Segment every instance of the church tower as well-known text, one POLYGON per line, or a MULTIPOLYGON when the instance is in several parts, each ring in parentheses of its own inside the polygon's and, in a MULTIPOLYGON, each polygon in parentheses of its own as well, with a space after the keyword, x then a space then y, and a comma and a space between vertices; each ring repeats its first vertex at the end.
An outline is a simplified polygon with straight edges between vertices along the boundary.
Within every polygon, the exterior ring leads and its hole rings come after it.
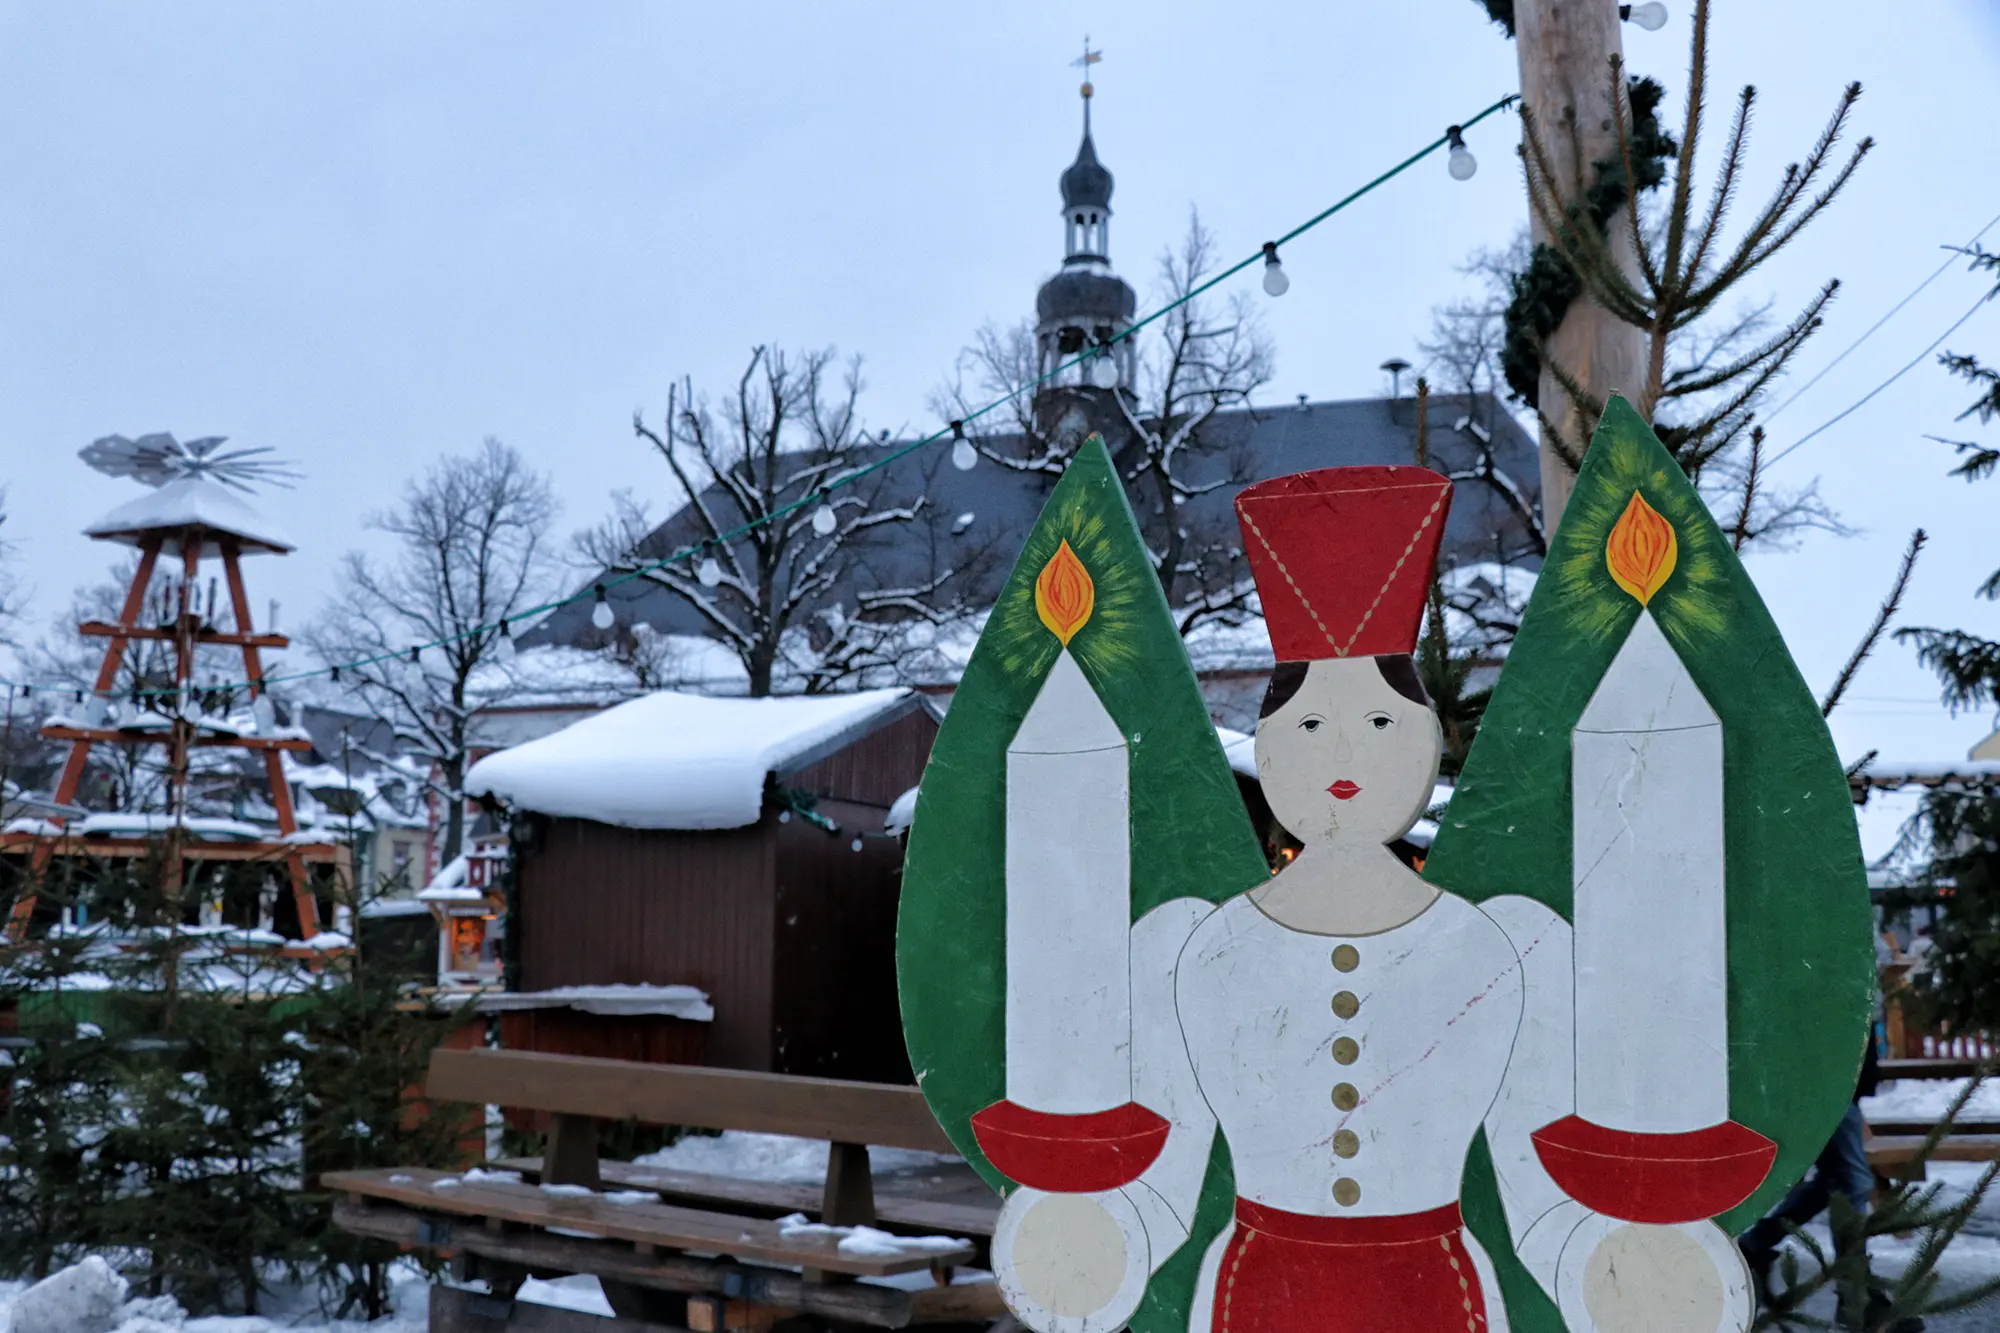
POLYGON ((1075 160, 1060 176, 1066 254, 1060 270, 1040 287, 1037 298, 1037 374, 1045 374, 1089 348, 1103 348, 1118 373, 1114 381, 1093 361, 1082 362, 1045 383, 1044 390, 1067 387, 1130 390, 1134 380, 1134 350, 1128 338, 1112 344, 1113 336, 1131 325, 1137 308, 1134 289, 1111 271, 1108 242, 1113 176, 1099 161, 1092 137, 1090 113, 1093 85, 1083 82, 1083 136, 1075 160))

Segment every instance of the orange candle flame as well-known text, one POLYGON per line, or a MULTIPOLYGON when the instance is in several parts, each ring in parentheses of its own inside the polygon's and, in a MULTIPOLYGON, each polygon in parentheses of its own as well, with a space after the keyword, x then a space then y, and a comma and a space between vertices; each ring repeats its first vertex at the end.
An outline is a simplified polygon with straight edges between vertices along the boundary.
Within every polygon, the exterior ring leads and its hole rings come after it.
POLYGON ((1094 607, 1094 585, 1083 563, 1065 540, 1038 576, 1035 585, 1036 609, 1041 620, 1065 647, 1088 619, 1094 607))
POLYGON ((1660 590, 1674 570, 1677 559, 1677 538, 1674 528, 1635 491, 1623 514, 1613 527, 1606 544, 1607 565, 1617 585, 1644 605, 1660 590))

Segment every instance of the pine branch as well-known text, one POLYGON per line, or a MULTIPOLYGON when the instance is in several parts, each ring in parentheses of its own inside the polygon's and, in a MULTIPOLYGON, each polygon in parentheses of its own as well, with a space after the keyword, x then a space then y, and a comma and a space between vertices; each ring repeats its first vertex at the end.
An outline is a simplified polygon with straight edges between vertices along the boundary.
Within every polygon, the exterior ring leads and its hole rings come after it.
POLYGON ((1830 716, 1864 662, 1879 644, 1889 623, 1899 609, 1909 584, 1918 557, 1927 540, 1926 532, 1920 528, 1914 531, 1904 553, 1890 591, 1879 608, 1876 616, 1842 669, 1822 702, 1822 717, 1830 716))
POLYGON ((1745 477, 1741 501, 1735 521, 1730 530, 1733 550, 1740 553, 1750 536, 1750 518, 1761 473, 1763 449, 1765 436, 1761 427, 1752 431, 1750 459, 1745 477))

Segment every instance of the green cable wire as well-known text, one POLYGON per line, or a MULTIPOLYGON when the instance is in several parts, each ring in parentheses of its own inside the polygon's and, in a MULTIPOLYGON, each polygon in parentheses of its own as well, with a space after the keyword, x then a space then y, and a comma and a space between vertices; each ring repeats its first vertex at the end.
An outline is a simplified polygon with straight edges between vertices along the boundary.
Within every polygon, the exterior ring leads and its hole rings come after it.
MULTIPOLYGON (((1100 348, 1090 348, 935 432, 816 487, 794 501, 722 533, 612 577, 595 581, 591 589, 519 611, 503 620, 526 620, 616 587, 716 547, 726 546, 757 528, 773 523, 912 453, 947 438, 955 426, 962 427, 1010 403, 1073 368, 1103 354, 1100 348)), ((436 640, 335 665, 259 678, 259 689, 278 683, 315 678, 416 654, 495 631, 501 622, 482 624, 436 640)), ((1271 242, 1280 247, 1314 228, 1447 144, 1449 135, 1442 135, 1271 242)), ((1179 297, 1114 334, 1104 346, 1124 340, 1265 258, 1264 247, 1220 272, 1179 297)), ((1458 125, 1462 131, 1515 104, 1520 95, 1509 93, 1458 125)), ((54 693, 77 691, 75 686, 40 686, 8 681, 7 688, 54 693)), ((177 688, 131 691, 132 697, 180 694, 177 688)), ((202 688, 235 690, 250 685, 248 680, 202 688)))

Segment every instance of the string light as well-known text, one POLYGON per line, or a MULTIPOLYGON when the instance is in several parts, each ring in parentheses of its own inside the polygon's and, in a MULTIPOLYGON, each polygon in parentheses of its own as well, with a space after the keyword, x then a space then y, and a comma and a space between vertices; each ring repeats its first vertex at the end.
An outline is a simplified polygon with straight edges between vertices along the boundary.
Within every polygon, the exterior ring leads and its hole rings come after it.
POLYGON ((1099 389, 1109 390, 1117 387, 1120 381, 1120 373, 1108 345, 1099 347, 1096 358, 1090 367, 1090 379, 1092 384, 1099 389))
MULTIPOLYGON (((780 521, 818 500, 812 520, 816 532, 824 522, 827 536, 839 524, 826 497, 830 490, 853 483, 929 445, 951 438, 953 463, 963 469, 977 463, 977 451, 964 436, 964 425, 997 410, 1082 365, 1091 370, 1100 349, 1089 347, 969 413, 961 420, 852 470, 801 499, 745 522, 732 529, 605 580, 607 586, 637 579, 771 523, 780 521)), ((1110 344, 1132 336, 1264 259, 1263 290, 1274 296, 1283 294, 1291 285, 1278 260, 1278 248, 1314 228, 1448 144, 1443 136, 1420 148, 1243 259, 1210 275, 1206 280, 1112 335, 1110 344)), ((409 649, 409 665, 421 669, 420 651, 492 633, 496 625, 479 624, 409 649)), ((1620 7, 1621 16, 1650 29, 1665 23, 1666 7, 1656 2, 1620 7)), ((326 677, 338 682, 342 665, 329 664, 270 678, 278 682, 326 677)), ((1468 129, 1519 101, 1518 94, 1507 94, 1463 122, 1459 129, 1468 129)), ((712 554, 697 567, 696 578, 705 587, 719 586, 724 573, 712 554)), ((134 689, 130 690, 133 708, 182 691, 177 687, 134 689)), ((581 592, 517 611, 526 617, 554 610, 582 598, 581 592)), ((348 670, 395 659, 397 650, 346 663, 348 670)), ((31 699, 36 686, 26 682, 0 681, 31 699)))
POLYGON ((598 630, 609 630, 614 626, 616 617, 606 598, 606 590, 604 584, 598 582, 594 587, 595 604, 591 614, 591 622, 598 630))
POLYGON ((1456 181, 1470 180, 1477 171, 1477 159, 1466 146, 1460 125, 1451 125, 1445 133, 1449 151, 1447 163, 1449 175, 1456 181))
POLYGON ((1277 242, 1265 242, 1262 248, 1264 267, 1262 282, 1263 290, 1272 297, 1280 297, 1289 290, 1290 282, 1282 267, 1278 254, 1277 242))
POLYGON ((1647 31, 1659 31, 1668 20, 1668 8, 1658 0, 1647 0, 1643 4, 1620 4, 1619 9, 1620 18, 1647 31))
POLYGON ((966 436, 962 419, 950 422, 953 442, 951 453, 951 460, 955 468, 960 471, 970 471, 976 466, 978 459, 977 450, 966 436))
POLYGON ((512 659, 515 654, 516 648, 511 634, 508 620, 504 617, 498 622, 497 635, 491 646, 495 659, 504 662, 512 659))

